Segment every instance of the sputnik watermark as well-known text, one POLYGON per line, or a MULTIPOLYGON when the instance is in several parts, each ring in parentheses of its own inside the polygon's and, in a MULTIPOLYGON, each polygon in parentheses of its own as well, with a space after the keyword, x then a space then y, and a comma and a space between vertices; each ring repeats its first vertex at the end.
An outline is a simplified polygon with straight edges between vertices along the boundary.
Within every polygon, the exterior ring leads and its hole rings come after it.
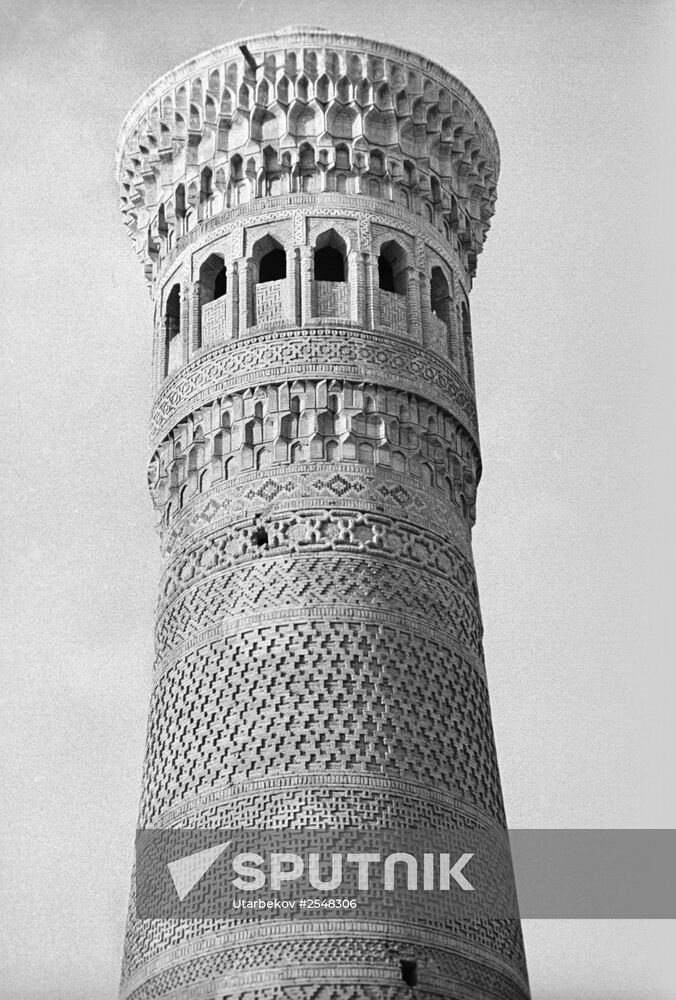
POLYGON ((348 854, 332 853, 330 860, 330 874, 328 878, 322 877, 322 859, 319 853, 309 853, 306 858, 294 853, 271 853, 267 867, 264 856, 254 853, 241 853, 232 858, 232 868, 236 875, 231 884, 240 891, 258 891, 267 888, 278 892, 284 884, 306 879, 312 888, 322 891, 333 891, 343 886, 345 865, 356 866, 357 888, 361 891, 369 891, 374 873, 385 891, 395 891, 397 866, 403 866, 406 872, 406 888, 412 892, 419 889, 449 891, 453 882, 464 891, 474 891, 474 887, 463 873, 463 869, 473 857, 473 853, 464 853, 452 865, 450 853, 423 853, 421 865, 417 857, 409 853, 395 852, 383 857, 378 853, 357 852, 348 854))
POLYGON ((403 908, 412 918, 427 913, 432 902, 441 919, 583 918, 674 918, 676 894, 676 831, 638 831, 462 829, 445 829, 197 829, 183 828, 138 830, 136 850, 136 913, 140 919, 216 919, 227 913, 266 917, 286 911, 295 919, 333 916, 383 919, 403 908), (245 901, 262 900, 253 908, 245 901))
MULTIPOLYGON (((230 859, 232 877, 229 881, 234 888, 242 892, 278 891, 286 885, 303 880, 313 889, 325 892, 341 889, 345 876, 359 891, 368 891, 374 876, 385 891, 394 891, 397 886, 397 872, 404 870, 407 890, 449 891, 453 883, 465 892, 475 890, 463 871, 474 853, 463 853, 452 865, 450 853, 424 853, 420 860, 411 853, 396 852, 383 856, 374 852, 332 853, 330 857, 330 874, 325 878, 325 866, 321 854, 310 852, 306 857, 290 852, 272 852, 268 859, 255 852, 239 852, 230 859)), ((213 866, 230 845, 229 841, 166 863, 178 897, 181 902, 213 866)))

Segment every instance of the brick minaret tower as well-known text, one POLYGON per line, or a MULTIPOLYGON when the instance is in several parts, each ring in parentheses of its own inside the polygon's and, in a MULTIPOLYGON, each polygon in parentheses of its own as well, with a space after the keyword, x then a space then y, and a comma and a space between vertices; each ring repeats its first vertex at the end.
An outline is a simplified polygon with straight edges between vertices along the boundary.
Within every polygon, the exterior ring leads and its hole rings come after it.
MULTIPOLYGON (((484 110, 460 81, 424 57, 386 44, 314 28, 295 28, 212 49, 168 73, 143 95, 124 122, 116 158, 124 214, 155 303, 149 487, 160 519, 164 563, 157 614, 157 651, 140 819, 145 827, 493 827, 505 824, 481 644, 482 629, 471 546, 480 461, 474 391, 469 292, 494 208, 499 162, 498 142, 484 110)), ((424 922, 339 920, 184 923, 138 920, 131 909, 120 994, 129 1000, 273 1000, 392 1000, 404 997, 523 1000, 528 991, 518 922, 466 923, 442 931, 424 922)))

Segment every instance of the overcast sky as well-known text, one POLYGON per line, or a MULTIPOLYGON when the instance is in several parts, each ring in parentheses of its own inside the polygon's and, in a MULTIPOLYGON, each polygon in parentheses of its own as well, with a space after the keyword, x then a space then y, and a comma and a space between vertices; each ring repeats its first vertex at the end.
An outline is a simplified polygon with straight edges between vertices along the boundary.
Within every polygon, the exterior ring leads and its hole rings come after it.
MULTIPOLYGON (((673 277, 672 151, 667 134, 667 68, 674 52, 672 4, 653 0, 374 2, 307 0, 43 2, 2 4, 0 30, 5 131, 2 179, 3 394, 2 603, 3 880, 0 997, 8 1000, 111 1000, 116 994, 144 744, 159 558, 145 476, 150 358, 150 306, 141 270, 119 216, 112 165, 117 133, 128 107, 153 80, 176 64, 216 44, 295 22, 369 35, 422 52, 458 74, 486 107, 503 150, 498 207, 472 295, 475 365, 484 465, 475 538, 490 688, 506 806, 512 827, 676 827, 673 799, 673 522, 670 343, 666 330, 667 299, 673 277)), ((630 922, 530 922, 524 926, 534 1000, 653 999, 672 997, 676 986, 666 924, 630 922)))

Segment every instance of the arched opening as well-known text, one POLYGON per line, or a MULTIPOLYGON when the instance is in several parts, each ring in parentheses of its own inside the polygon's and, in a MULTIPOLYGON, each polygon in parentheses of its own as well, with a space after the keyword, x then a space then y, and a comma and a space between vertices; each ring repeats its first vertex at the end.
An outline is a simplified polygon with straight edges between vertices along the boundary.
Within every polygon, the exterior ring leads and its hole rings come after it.
POLYGON ((187 231, 186 226, 186 209, 185 188, 183 184, 179 184, 176 189, 175 196, 175 212, 178 222, 179 236, 184 234, 187 231))
POLYGON ((430 283, 430 306, 432 314, 434 320, 443 325, 443 330, 434 335, 443 337, 443 343, 436 343, 437 349, 445 350, 452 363, 457 365, 459 360, 457 354, 451 323, 452 309, 452 302, 448 282, 441 268, 437 266, 432 268, 430 283))
POLYGON ((314 259, 314 272, 315 280, 319 281, 336 282, 345 282, 345 263, 342 253, 334 247, 328 245, 315 250, 314 259))
POLYGON ((380 317, 380 326, 393 330, 403 331, 407 328, 408 318, 407 290, 408 280, 407 259, 402 247, 394 241, 389 241, 381 247, 378 259, 378 277, 379 291, 378 298, 380 317))
POLYGON ((282 321, 286 314, 285 286, 283 283, 287 276, 287 256, 281 244, 270 235, 265 235, 254 245, 252 254, 254 275, 253 322, 256 324, 278 322, 282 321))
POLYGON ((197 347, 213 345, 224 340, 226 336, 225 321, 225 297, 227 293, 227 270, 222 257, 217 254, 211 254, 199 269, 199 329, 197 347))
POLYGON ((180 284, 175 284, 172 288, 166 302, 165 313, 165 356, 164 373, 165 377, 180 366, 182 358, 182 346, 180 334, 180 284))
POLYGON ((406 257, 401 247, 394 240, 382 245, 378 261, 379 289, 400 295, 405 295, 407 290, 406 257))
POLYGON ((345 241, 332 229, 321 234, 317 239, 314 251, 313 266, 314 281, 313 286, 313 314, 317 316, 350 318, 350 288, 348 284, 347 247, 345 241))
POLYGON ((200 302, 202 306, 209 302, 219 299, 227 293, 227 270, 224 263, 223 257, 217 254, 211 254, 201 266, 199 272, 200 296, 200 302))
POLYGON ((258 269, 258 284, 281 280, 286 278, 286 254, 279 244, 270 250, 261 258, 258 269))
POLYGON ((314 252, 314 277, 316 281, 343 282, 347 281, 347 248, 343 239, 333 230, 328 230, 320 235, 317 239, 314 252))
POLYGON ((379 288, 384 291, 390 292, 394 292, 394 273, 391 263, 382 256, 379 256, 378 263, 379 288))
POLYGON ((448 283, 441 268, 439 267, 433 267, 431 275, 430 288, 430 304, 432 313, 448 327, 450 320, 450 308, 451 300, 448 283))

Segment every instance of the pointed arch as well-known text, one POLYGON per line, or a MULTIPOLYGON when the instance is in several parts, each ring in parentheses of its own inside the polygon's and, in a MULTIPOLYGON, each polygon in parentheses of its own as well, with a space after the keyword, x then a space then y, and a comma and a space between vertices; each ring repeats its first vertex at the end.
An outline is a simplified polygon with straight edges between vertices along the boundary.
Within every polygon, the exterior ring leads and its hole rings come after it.
POLYGON ((347 282, 347 265, 348 259, 347 246, 343 238, 332 228, 322 233, 316 240, 313 257, 314 273, 314 280, 342 283, 347 282))
POLYGON ((253 247, 252 256, 254 265, 255 284, 261 284, 286 278, 286 254, 281 244, 269 234, 260 239, 253 247))
POLYGON ((408 262, 405 250, 396 241, 392 240, 381 245, 378 261, 379 289, 390 292, 400 295, 405 295, 408 289, 407 266, 408 262))
POLYGON ((165 335, 164 368, 164 378, 180 367, 182 360, 181 317, 181 291, 180 284, 176 283, 172 287, 166 301, 164 316, 165 335))

